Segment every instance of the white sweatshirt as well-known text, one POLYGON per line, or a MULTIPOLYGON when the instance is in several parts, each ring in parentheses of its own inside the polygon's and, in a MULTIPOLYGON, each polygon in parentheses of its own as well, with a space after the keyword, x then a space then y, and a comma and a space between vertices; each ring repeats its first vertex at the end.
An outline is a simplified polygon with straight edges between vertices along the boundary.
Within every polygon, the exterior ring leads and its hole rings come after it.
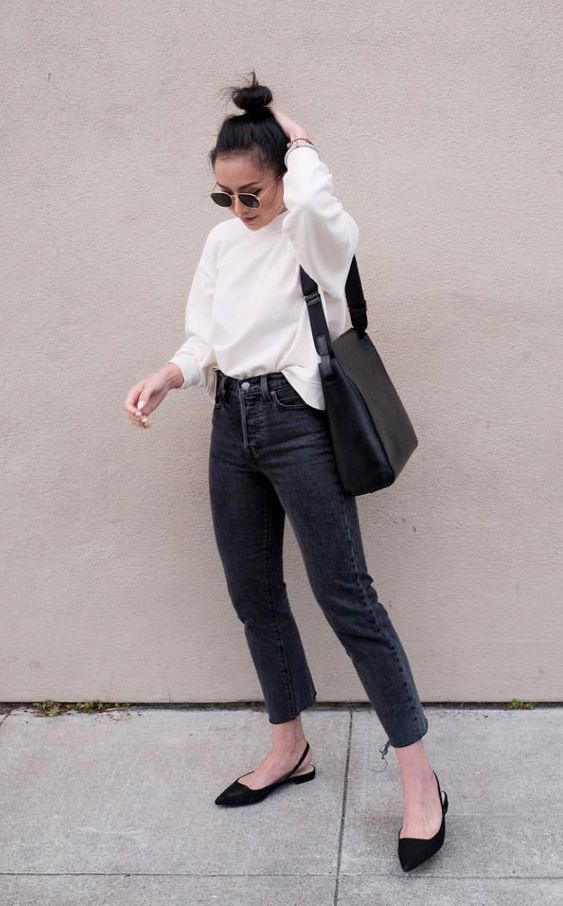
POLYGON ((216 369, 239 379, 266 372, 281 371, 304 400, 313 408, 326 409, 318 367, 320 357, 315 349, 308 312, 299 277, 299 263, 318 284, 331 338, 335 340, 346 328, 347 305, 344 287, 360 234, 356 222, 334 195, 331 173, 314 147, 298 146, 286 155, 287 172, 283 176, 285 210, 264 226, 252 232, 236 215, 213 226, 207 236, 187 300, 185 318, 185 342, 169 360, 179 367, 185 377, 181 389, 204 387, 211 400, 215 397, 216 369))

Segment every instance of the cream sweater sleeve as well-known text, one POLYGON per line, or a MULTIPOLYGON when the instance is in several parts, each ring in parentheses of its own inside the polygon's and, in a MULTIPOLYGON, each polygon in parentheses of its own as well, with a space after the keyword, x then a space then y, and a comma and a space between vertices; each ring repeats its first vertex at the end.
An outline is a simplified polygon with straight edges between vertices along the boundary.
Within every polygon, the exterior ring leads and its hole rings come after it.
POLYGON ((284 199, 289 212, 283 224, 298 261, 309 275, 316 281, 321 289, 336 297, 345 297, 345 285, 350 265, 358 243, 359 231, 356 222, 334 195, 332 175, 314 147, 300 146, 291 150, 286 156, 287 171, 284 175, 284 199))
POLYGON ((184 376, 184 382, 179 389, 194 387, 205 386, 208 378, 204 366, 207 362, 211 346, 210 329, 212 305, 215 281, 215 268, 211 256, 211 230, 206 239, 192 282, 185 309, 185 342, 168 361, 177 365, 184 376))

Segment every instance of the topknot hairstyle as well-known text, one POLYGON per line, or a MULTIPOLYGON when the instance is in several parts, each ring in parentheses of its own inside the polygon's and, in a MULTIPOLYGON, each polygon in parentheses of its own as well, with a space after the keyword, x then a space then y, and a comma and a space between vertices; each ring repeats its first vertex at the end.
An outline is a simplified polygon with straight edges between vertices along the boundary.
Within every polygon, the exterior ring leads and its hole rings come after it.
POLYGON ((279 176, 286 172, 284 160, 287 149, 287 137, 268 106, 273 101, 273 95, 269 88, 259 83, 252 69, 250 84, 243 86, 231 86, 225 89, 229 99, 245 113, 241 114, 232 114, 226 117, 219 130, 215 147, 209 153, 209 161, 214 169, 217 156, 228 156, 234 154, 247 153, 253 156, 259 169, 270 168, 279 176))

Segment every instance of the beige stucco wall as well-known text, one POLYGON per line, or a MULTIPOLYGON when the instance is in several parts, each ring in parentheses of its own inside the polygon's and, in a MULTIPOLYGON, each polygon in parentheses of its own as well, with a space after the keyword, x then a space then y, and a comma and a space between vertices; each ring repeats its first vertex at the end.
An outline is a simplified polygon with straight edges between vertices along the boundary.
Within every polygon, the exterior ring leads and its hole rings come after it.
MULTIPOLYGON (((164 363, 183 341, 184 299, 208 229, 225 215, 207 199, 213 181, 205 159, 226 109, 219 90, 241 81, 252 66, 274 92, 274 101, 310 130, 333 174, 335 190, 360 225, 358 257, 370 314, 370 329, 418 432, 419 447, 396 486, 358 500, 370 573, 409 654, 423 701, 562 700, 563 692, 562 632, 562 289, 563 181, 561 108, 563 11, 559 1, 366 3, 184 2, 15 2, 0 4, 2 121, 1 160, 2 331, 2 630, 0 634, 0 700, 38 699, 173 702, 262 700, 240 624, 231 608, 212 532, 206 480, 211 404, 203 390, 172 391, 145 432, 130 426, 122 404, 129 386, 164 363)), ((312 596, 290 524, 286 527, 286 579, 321 701, 367 700, 353 668, 312 596)))

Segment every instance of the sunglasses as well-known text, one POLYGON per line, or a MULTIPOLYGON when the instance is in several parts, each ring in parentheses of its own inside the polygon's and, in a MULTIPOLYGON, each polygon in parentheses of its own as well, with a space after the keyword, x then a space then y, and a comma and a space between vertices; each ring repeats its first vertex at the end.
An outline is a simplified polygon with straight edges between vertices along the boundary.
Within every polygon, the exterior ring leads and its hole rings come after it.
MULTIPOLYGON (((250 193, 238 193, 232 194, 222 191, 212 191, 210 194, 211 199, 217 204, 222 207, 231 207, 233 198, 238 197, 241 203, 250 208, 258 208, 262 205, 260 199, 256 194, 250 193)), ((271 185, 267 187, 264 191, 260 190, 262 196, 282 177, 278 176, 271 185)))

